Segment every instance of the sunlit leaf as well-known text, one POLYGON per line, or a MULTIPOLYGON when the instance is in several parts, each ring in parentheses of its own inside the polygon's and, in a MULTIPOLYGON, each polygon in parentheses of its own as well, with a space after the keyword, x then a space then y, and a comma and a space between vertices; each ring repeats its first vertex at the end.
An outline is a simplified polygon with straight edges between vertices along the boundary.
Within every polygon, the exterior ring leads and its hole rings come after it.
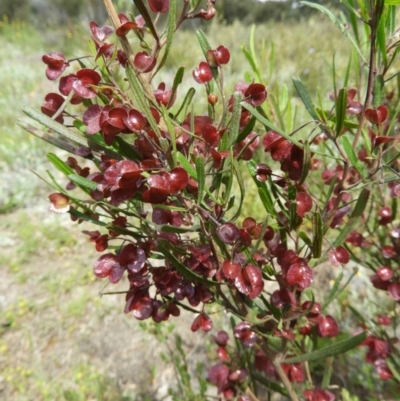
POLYGON ((296 357, 292 357, 284 360, 285 363, 291 363, 289 364, 304 362, 310 362, 315 361, 322 360, 328 357, 338 355, 342 353, 346 352, 354 348, 364 341, 367 335, 366 331, 359 334, 337 342, 321 349, 308 353, 296 357))

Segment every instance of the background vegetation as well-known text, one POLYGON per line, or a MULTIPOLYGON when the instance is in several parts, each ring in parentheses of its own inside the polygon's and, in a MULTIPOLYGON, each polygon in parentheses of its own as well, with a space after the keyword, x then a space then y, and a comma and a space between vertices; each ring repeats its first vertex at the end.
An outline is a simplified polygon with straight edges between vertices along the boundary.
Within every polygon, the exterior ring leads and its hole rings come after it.
MULTIPOLYGON (((159 338, 172 337, 173 327, 168 325, 163 333, 156 325, 139 326, 131 317, 122 316, 123 300, 116 296, 98 297, 102 284, 96 282, 92 272, 93 254, 89 254, 86 238, 79 233, 86 227, 73 225, 67 217, 49 216, 47 212, 49 190, 32 171, 42 176, 49 167, 46 159, 47 147, 15 125, 24 103, 39 109, 45 93, 51 90, 51 83, 45 79, 41 55, 53 51, 63 51, 68 58, 79 46, 83 56, 87 50, 88 25, 82 21, 95 20, 102 25, 106 16, 94 0, 76 1, 54 1, 3 0, 0 4, 0 52, 1 58, 0 73, 3 83, 0 89, 0 244, 0 399, 20 401, 27 400, 158 400, 166 395, 175 373, 171 366, 154 358, 156 340, 148 332, 152 332, 159 338)), ((249 1, 225 0, 219 4, 223 17, 211 25, 208 34, 214 46, 224 44, 234 56, 229 66, 230 86, 250 72, 240 46, 247 46, 252 22, 257 22, 255 36, 266 82, 291 96, 294 108, 300 102, 292 95, 291 76, 298 75, 309 88, 320 88, 318 94, 326 105, 330 106, 331 76, 330 63, 335 52, 337 72, 345 71, 345 59, 341 57, 349 52, 349 47, 335 27, 319 14, 308 15, 299 8, 293 8, 291 2, 268 4, 249 1), (295 19, 289 25, 281 21, 284 17, 295 19)), ((345 361, 338 367, 336 380, 347 387, 353 397, 342 395, 345 400, 378 400, 381 394, 394 397, 397 390, 384 383, 377 389, 371 366, 355 358, 345 361)), ((366 308, 378 314, 381 306, 370 299, 370 285, 360 275, 334 306, 340 312, 344 322, 350 317, 346 305, 357 299, 359 311, 366 308)), ((187 44, 194 36, 189 24, 188 29, 179 33, 181 48, 175 48, 170 61, 171 73, 181 65, 186 65, 188 72, 199 61, 200 50, 187 44)), ((185 336, 184 349, 186 353, 201 353, 196 338, 185 336)), ((317 279, 322 287, 332 285, 336 273, 328 271, 317 279)), ((250 203, 246 206, 248 215, 257 215, 257 205, 250 203)), ((163 352, 168 355, 168 341, 163 352)))

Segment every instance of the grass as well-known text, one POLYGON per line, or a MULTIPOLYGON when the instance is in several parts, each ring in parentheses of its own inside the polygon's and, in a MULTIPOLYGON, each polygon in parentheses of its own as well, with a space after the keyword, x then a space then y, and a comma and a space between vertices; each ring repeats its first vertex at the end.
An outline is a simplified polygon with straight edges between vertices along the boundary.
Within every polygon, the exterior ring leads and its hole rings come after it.
MULTIPOLYGON (((100 298, 98 294, 104 284, 94 278, 91 267, 96 257, 92 244, 79 231, 93 227, 73 225, 66 216, 49 215, 46 196, 51 191, 30 170, 44 176, 50 164, 46 161, 47 145, 30 136, 15 124, 21 109, 26 103, 38 110, 46 93, 57 90, 57 84, 46 80, 41 55, 50 51, 61 50, 69 57, 87 52, 86 37, 81 37, 82 27, 75 25, 57 29, 50 27, 44 34, 21 22, 11 23, 4 19, 0 23, 0 75, 4 84, 0 87, 0 215, 1 246, 0 263, 2 278, 0 286, 0 398, 17 401, 84 400, 148 401, 162 399, 175 375, 174 369, 156 356, 160 353, 160 338, 171 336, 172 331, 147 322, 140 328, 136 321, 122 314, 123 296, 111 296, 100 298)), ((263 78, 271 93, 283 93, 285 87, 290 88, 292 75, 299 76, 308 88, 317 88, 325 105, 330 105, 328 95, 332 88, 331 58, 336 51, 337 71, 344 71, 350 46, 323 16, 316 16, 309 21, 300 21, 289 29, 286 24, 272 23, 255 29, 255 49, 263 78)), ((213 22, 207 32, 213 47, 222 44, 229 48, 233 57, 226 70, 226 87, 232 89, 235 83, 253 75, 240 46, 249 47, 249 28, 237 22, 231 27, 213 22)), ((192 31, 187 30, 178 32, 168 65, 170 69, 155 81, 170 81, 178 67, 185 64, 187 78, 202 56, 192 31)), ((371 305, 366 281, 360 281, 358 291, 363 291, 361 296, 348 292, 335 307, 343 311, 343 321, 351 319, 345 303, 356 299, 360 308, 379 312, 379 305, 371 305)), ((184 351, 196 350, 200 345, 187 333, 192 317, 184 317, 179 330, 184 335, 184 351)), ((258 217, 262 207, 247 196, 243 214, 258 217)), ((364 375, 375 375, 366 364, 354 380, 361 385, 364 375)), ((294 109, 301 101, 289 91, 294 109)), ((206 103, 200 95, 195 102, 199 108, 206 103)), ((336 273, 329 272, 325 280, 334 280, 336 273)), ((182 91, 195 84, 188 79, 182 91)), ((315 99, 318 91, 314 89, 311 94, 315 99)), ((338 75, 338 86, 344 76, 338 75)), ((299 121, 306 117, 299 113, 299 121)))

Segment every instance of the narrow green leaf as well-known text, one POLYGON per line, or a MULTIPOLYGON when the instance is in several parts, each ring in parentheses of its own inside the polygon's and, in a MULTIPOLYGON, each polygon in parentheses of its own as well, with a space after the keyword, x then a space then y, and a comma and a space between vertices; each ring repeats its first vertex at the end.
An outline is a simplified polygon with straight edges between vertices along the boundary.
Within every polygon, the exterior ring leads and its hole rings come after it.
POLYGON ((364 316, 354 307, 349 304, 347 307, 359 321, 361 323, 366 323, 366 320, 364 316))
POLYGON ((190 163, 182 153, 178 152, 177 153, 177 160, 182 167, 186 170, 189 175, 197 181, 197 174, 196 170, 190 163))
POLYGON ((26 106, 22 109, 25 114, 36 121, 60 135, 67 140, 71 141, 75 144, 90 148, 95 151, 99 151, 103 152, 108 156, 120 160, 123 158, 115 152, 113 152, 106 148, 84 137, 80 134, 75 133, 64 126, 41 112, 26 106))
POLYGON ((381 54, 383 63, 386 67, 387 63, 386 38, 386 16, 382 16, 379 22, 379 24, 377 32, 377 44, 381 54))
POLYGON ((303 184, 308 175, 311 159, 311 154, 310 145, 308 141, 307 140, 304 144, 303 152, 304 152, 302 169, 300 179, 298 185, 299 185, 303 184))
MULTIPOLYGON (((306 1, 300 1, 300 3, 316 9, 320 11, 330 18, 331 20, 341 31, 349 40, 361 58, 364 62, 364 63, 368 65, 368 61, 367 61, 357 43, 354 38, 350 33, 347 28, 330 10, 323 6, 319 4, 306 1)), ((394 1, 400 1, 400 0, 391 0, 394 1)))
POLYGON ((273 382, 268 380, 267 378, 256 372, 252 372, 251 378, 252 377, 254 377, 254 379, 265 387, 269 389, 282 395, 287 397, 288 395, 285 389, 281 387, 277 384, 273 382))
POLYGON ((236 218, 240 216, 242 206, 245 196, 245 185, 239 164, 236 159, 233 158, 232 161, 234 169, 234 172, 239 186, 240 196, 239 205, 237 210, 235 214, 232 218, 232 220, 236 220, 236 218))
POLYGON ((159 128, 150 109, 147 99, 145 97, 143 89, 135 73, 128 64, 126 68, 126 73, 130 86, 132 92, 138 105, 140 110, 144 113, 151 127, 159 138, 161 135, 159 128))
POLYGON ((154 228, 158 231, 174 233, 178 233, 176 234, 183 233, 196 232, 200 228, 200 224, 196 224, 190 227, 183 226, 179 227, 166 224, 162 225, 158 225, 154 228))
POLYGON ((400 0, 385 0, 385 4, 388 5, 394 6, 396 5, 400 5, 400 0))
POLYGON ((148 12, 147 8, 143 2, 143 0, 133 0, 133 1, 139 12, 141 14, 145 21, 147 26, 150 30, 153 36, 158 43, 159 39, 159 38, 156 30, 153 24, 152 19, 148 12))
POLYGON ((90 216, 84 213, 82 213, 75 209, 70 209, 69 213, 74 216, 82 220, 87 221, 96 225, 104 227, 107 227, 107 223, 104 222, 93 218, 90 216))
POLYGON ((178 87, 182 82, 184 74, 185 66, 184 68, 183 66, 179 68, 174 78, 173 84, 172 86, 172 90, 168 106, 170 106, 170 104, 174 98, 175 95, 178 87))
MULTIPOLYGON (((235 92, 233 96, 233 102, 232 115, 231 122, 229 126, 229 139, 228 148, 229 148, 237 142, 237 140, 239 132, 241 113, 242 108, 240 103, 242 99, 242 94, 239 92, 235 92)), ((227 150, 225 149, 220 149, 223 150, 227 150)))
POLYGON ((260 198, 266 211, 270 214, 274 216, 276 216, 276 211, 275 211, 273 202, 269 191, 265 182, 261 182, 257 180, 256 176, 257 174, 257 170, 255 162, 251 159, 247 164, 248 169, 253 180, 258 188, 258 192, 260 196, 260 198))
POLYGON ((339 288, 340 284, 343 279, 344 275, 343 272, 340 272, 340 273, 336 278, 333 285, 331 290, 329 294, 322 307, 323 309, 330 304, 333 299, 335 299, 336 295, 339 290, 339 288))
POLYGON ((340 233, 336 239, 335 240, 333 244, 334 247, 337 247, 343 244, 348 235, 350 234, 356 224, 358 219, 352 219, 350 218, 344 227, 341 227, 340 233))
POLYGON ((363 176, 363 172, 362 167, 355 153, 352 145, 350 141, 347 136, 343 136, 341 140, 343 148, 351 163, 354 166, 361 176, 363 176))
POLYGON ((337 138, 341 135, 344 124, 346 112, 347 102, 347 91, 345 88, 341 88, 343 89, 340 89, 335 103, 336 111, 336 138, 337 138))
POLYGON ((308 236, 304 231, 299 231, 298 234, 301 239, 302 239, 305 244, 311 248, 312 248, 312 242, 308 236))
POLYGON ((315 212, 313 216, 313 239, 312 248, 313 258, 320 258, 322 249, 323 231, 322 220, 321 215, 319 212, 315 212))
POLYGON ((184 116, 185 118, 187 114, 187 110, 194 96, 195 92, 196 92, 194 88, 190 88, 185 96, 184 100, 183 100, 181 105, 175 115, 175 118, 176 120, 183 110, 184 112, 184 116))
POLYGON ((279 105, 279 93, 278 91, 276 95, 272 94, 271 93, 269 97, 271 105, 272 104, 275 116, 277 119, 280 127, 284 130, 285 130, 285 124, 283 119, 283 115, 279 105))
POLYGON ((400 382, 400 372, 398 368, 394 362, 393 363, 393 359, 392 361, 393 356, 391 356, 385 360, 390 370, 397 381, 398 382, 400 382))
POLYGON ((67 141, 60 137, 53 136, 46 133, 26 122, 21 119, 18 119, 16 124, 31 134, 44 141, 51 144, 52 146, 57 147, 69 153, 74 153, 74 149, 77 147, 73 145, 71 141, 67 141))
POLYGON ((296 228, 297 224, 297 204, 296 202, 292 202, 289 207, 289 226, 290 230, 294 230, 296 228))
POLYGON ((53 164, 53 166, 61 172, 68 177, 69 175, 74 174, 74 172, 70 166, 69 166, 57 156, 55 154, 49 153, 47 156, 48 160, 53 164))
POLYGON ((142 156, 132 145, 125 141, 122 137, 118 136, 116 136, 113 143, 113 148, 121 155, 130 160, 135 161, 139 161, 144 160, 142 156))
MULTIPOLYGON (((196 32, 199 43, 202 50, 205 58, 207 59, 207 52, 212 49, 203 31, 201 30, 197 30, 196 32)), ((218 80, 219 72, 217 67, 210 67, 213 77, 216 82, 218 82, 218 80)))
POLYGON ((299 77, 293 77, 292 80, 296 90, 308 112, 313 119, 319 122, 320 118, 317 112, 316 113, 315 107, 305 87, 301 81, 299 77))
POLYGON ((199 156, 200 157, 197 157, 195 162, 196 168, 197 177, 198 189, 198 206, 202 203, 204 195, 205 183, 205 162, 203 157, 199 156))
MULTIPOLYGON (((341 283, 339 282, 337 283, 338 285, 336 286, 336 281, 334 287, 330 293, 330 294, 327 300, 323 303, 322 307, 323 311, 325 311, 329 304, 341 294, 346 288, 357 273, 358 272, 358 268, 354 268, 352 273, 347 280, 343 287, 339 289, 338 286, 341 283)), ((343 275, 341 278, 342 279, 343 275)))
POLYGON ((236 143, 238 143, 244 140, 253 130, 255 126, 256 120, 257 119, 253 116, 252 116, 249 122, 243 129, 239 134, 236 140, 236 143))
POLYGON ((229 171, 222 176, 222 182, 224 183, 225 187, 225 191, 223 199, 223 203, 227 203, 228 201, 232 199, 232 207, 234 202, 234 197, 231 198, 231 193, 233 184, 234 174, 233 158, 233 154, 231 153, 230 157, 226 158, 224 164, 224 169, 229 171))
POLYGON ((168 248, 159 242, 158 245, 158 249, 164 256, 180 274, 187 279, 194 282, 200 282, 208 286, 211 285, 217 285, 217 283, 211 280, 207 279, 188 268, 174 255, 170 252, 168 248))
POLYGON ((172 163, 171 168, 175 167, 177 163, 177 156, 176 137, 175 132, 170 118, 167 112, 165 107, 163 105, 163 111, 164 119, 166 123, 170 136, 170 137, 172 148, 171 157, 172 155, 172 163))
POLYGON ((352 219, 356 218, 361 217, 366 208, 369 198, 370 194, 370 190, 364 188, 360 193, 355 206, 352 212, 351 217, 352 219))
POLYGON ((241 106, 247 110, 259 121, 268 129, 276 131, 279 134, 290 142, 296 145, 302 149, 305 145, 301 143, 292 138, 291 136, 287 134, 279 128, 274 125, 268 120, 260 114, 260 112, 249 104, 245 102, 241 102, 241 106))
MULTIPOLYGON (((185 157, 182 153, 178 152, 177 153, 177 160, 180 165, 186 170, 189 175, 197 181, 198 179, 197 171, 196 170, 185 157)), ((219 204, 218 200, 215 198, 207 187, 204 187, 204 190, 211 199, 215 202, 219 204)))
MULTIPOLYGON (((168 57, 172 43, 176 27, 176 11, 177 7, 176 4, 176 0, 170 0, 169 3, 168 17, 167 28, 167 39, 163 56, 157 67, 156 71, 154 72, 153 76, 157 74, 158 71, 162 68, 166 61, 168 57)), ((172 93, 171 99, 174 97, 172 93)))
POLYGON ((358 22, 357 20, 362 18, 359 12, 354 8, 354 4, 353 0, 349 1, 350 0, 339 0, 341 4, 342 4, 346 7, 349 12, 350 23, 352 27, 356 42, 359 43, 358 22))
POLYGON ((348 85, 350 73, 352 62, 352 54, 350 54, 349 61, 346 70, 345 79, 344 77, 344 82, 343 86, 346 87, 348 85))
POLYGON ((98 184, 92 181, 80 176, 73 173, 73 174, 68 175, 68 178, 74 183, 80 187, 84 189, 89 189, 87 190, 93 191, 97 189, 97 186, 98 184))
POLYGON ((241 49, 251 67, 254 73, 257 73, 258 68, 257 67, 256 61, 253 58, 250 51, 244 46, 241 46, 241 49))
POLYGON ((373 92, 373 105, 376 109, 379 106, 383 104, 383 99, 385 94, 384 91, 384 81, 383 77, 380 73, 376 78, 374 83, 373 92))
POLYGON ((50 183, 46 180, 41 177, 34 172, 35 176, 36 175, 43 180, 46 184, 64 194, 70 197, 71 200, 72 198, 67 192, 65 188, 61 187, 57 181, 49 170, 46 170, 47 175, 50 177, 52 183, 50 183))
POLYGON ((344 353, 354 348, 364 341, 367 335, 367 330, 359 334, 337 342, 321 349, 305 354, 295 357, 289 358, 284 360, 284 363, 291 363, 309 362, 321 360, 331 356, 334 356, 339 354, 344 353))

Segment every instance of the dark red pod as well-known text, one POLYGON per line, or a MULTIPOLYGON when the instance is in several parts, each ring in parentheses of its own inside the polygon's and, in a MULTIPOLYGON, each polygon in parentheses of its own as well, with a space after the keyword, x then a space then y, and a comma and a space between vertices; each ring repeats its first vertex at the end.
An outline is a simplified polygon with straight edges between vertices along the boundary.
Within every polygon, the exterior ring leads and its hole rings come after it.
POLYGON ((64 54, 60 52, 52 52, 47 54, 42 57, 42 61, 47 65, 46 73, 46 77, 50 80, 54 80, 58 78, 63 72, 69 64, 66 60, 64 54))
POLYGON ((169 9, 169 0, 148 0, 149 5, 151 10, 152 11, 156 13, 164 13, 168 11, 169 9))

